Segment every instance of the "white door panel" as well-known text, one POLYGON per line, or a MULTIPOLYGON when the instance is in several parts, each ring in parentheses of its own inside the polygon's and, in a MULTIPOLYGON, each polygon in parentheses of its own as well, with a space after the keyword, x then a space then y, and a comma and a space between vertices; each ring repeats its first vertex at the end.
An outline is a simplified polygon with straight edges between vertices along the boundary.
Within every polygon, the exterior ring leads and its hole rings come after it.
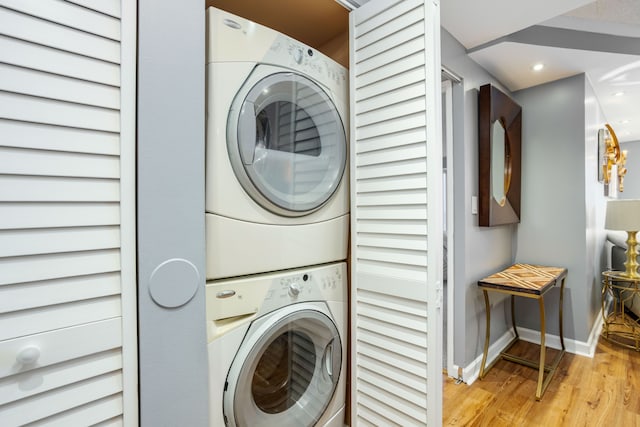
POLYGON ((421 0, 388 1, 372 0, 351 13, 351 62, 350 66, 351 106, 352 293, 352 425, 440 425, 442 421, 441 331, 442 253, 442 148, 439 129, 440 117, 439 9, 437 3, 421 0))
POLYGON ((38 1, 0 0, 0 205, 0 425, 93 425, 97 423, 131 426, 138 424, 136 285, 135 175, 136 17, 137 2, 116 0, 38 1))

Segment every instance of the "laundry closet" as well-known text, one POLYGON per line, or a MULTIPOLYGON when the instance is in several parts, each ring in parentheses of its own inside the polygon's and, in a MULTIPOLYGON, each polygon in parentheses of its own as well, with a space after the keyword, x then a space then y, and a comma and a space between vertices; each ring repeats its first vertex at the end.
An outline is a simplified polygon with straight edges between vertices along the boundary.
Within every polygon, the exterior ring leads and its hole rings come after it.
MULTIPOLYGON (((206 267, 206 310, 209 368, 209 426, 310 426, 343 427, 346 418, 348 325, 348 281, 347 264, 349 232, 348 103, 348 71, 319 50, 270 27, 240 16, 244 11, 233 13, 209 6, 207 10, 207 54, 206 63, 207 99, 205 187, 206 267)), ((263 21, 274 22, 274 4, 248 10, 263 21)), ((309 24, 299 26, 313 36, 315 43, 322 43, 322 31, 309 32, 309 24)), ((337 4, 325 4, 344 18, 348 12, 337 4)), ((292 22, 308 20, 309 10, 303 15, 291 14, 292 22)), ((336 21, 327 16, 326 22, 336 21)))
MULTIPOLYGON (((321 341, 319 354, 307 356, 312 378, 345 374, 345 369, 335 357, 335 346, 350 346, 351 409, 346 422, 416 424, 439 418, 439 386, 426 378, 440 378, 438 358, 440 343, 437 332, 442 276, 428 265, 441 265, 440 251, 427 251, 427 240, 436 248, 441 225, 439 203, 428 203, 440 191, 441 146, 435 122, 439 98, 438 23, 423 2, 374 2, 353 15, 355 48, 349 61, 348 12, 335 2, 285 2, 256 5, 238 1, 211 1, 206 4, 233 13, 220 18, 209 10, 207 77, 208 86, 207 141, 207 315, 209 334, 210 398, 214 423, 220 418, 233 425, 259 422, 283 424, 292 419, 294 424, 340 426, 345 414, 334 413, 345 402, 340 382, 330 403, 313 422, 299 419, 288 403, 272 411, 261 406, 255 383, 276 381, 276 365, 292 371, 281 380, 302 390, 291 404, 316 411, 305 402, 313 401, 322 406, 322 399, 307 390, 322 389, 296 373, 297 338, 316 348, 321 341), (317 147, 299 155, 290 143, 283 149, 273 142, 283 137, 272 129, 298 127, 296 120, 322 123, 329 110, 337 110, 333 117, 347 132, 349 167, 318 166, 326 176, 337 170, 350 185, 351 227, 328 227, 329 222, 350 210, 337 208, 337 213, 316 219, 312 216, 340 205, 342 187, 322 203, 296 213, 296 203, 272 201, 276 208, 262 201, 278 191, 278 184, 259 184, 264 179, 272 179, 273 172, 257 173, 264 156, 282 157, 281 151, 292 152, 288 157, 340 159, 335 129, 319 132, 317 147), (228 312, 224 305, 249 293, 268 306, 271 293, 288 292, 283 313, 290 315, 306 301, 300 289, 313 293, 313 278, 323 290, 330 281, 347 283, 345 266, 333 272, 314 272, 314 263, 346 261, 347 253, 336 246, 324 262, 319 253, 348 235, 351 243, 350 343, 341 327, 340 298, 319 293, 310 299, 333 304, 326 316, 339 332, 323 340, 312 324, 289 322, 285 348, 274 350, 279 337, 254 337, 254 326, 245 326, 234 339, 229 332, 237 322, 226 316, 256 315, 254 322, 262 325, 263 308, 244 307, 228 312), (327 90, 329 107, 314 116, 311 107, 325 102, 319 99, 306 104, 297 94, 297 83, 280 99, 270 85, 243 89, 243 82, 268 82, 278 73, 286 74, 292 71, 309 77, 327 90), (244 192, 264 208, 285 218, 248 217, 232 200, 216 200, 244 192), (263 112, 274 98, 281 111, 291 101, 305 117, 286 121, 285 127, 263 112), (247 18, 295 38, 278 40, 266 34, 247 41, 257 30, 247 18), (320 53, 353 68, 346 80, 350 87, 348 96, 339 96, 345 72, 334 67, 320 53), (277 353, 291 354, 290 360, 263 368, 263 362, 277 353), (291 252, 258 240, 277 240, 276 234, 295 247, 291 252), (314 360, 333 360, 333 368, 313 371, 314 360), (226 63, 235 61, 257 62, 245 72, 226 63), (245 350, 241 335, 253 346, 261 340, 268 349, 245 350), (326 228, 313 236, 305 228, 327 222, 326 228), (252 124, 244 131, 241 117, 248 108, 252 124), (344 97, 355 110, 346 115, 339 104, 344 97), (253 374, 253 397, 239 381, 250 381, 253 374), (251 52, 263 43, 268 48, 255 59, 251 52), (235 220, 261 222, 260 227, 239 225, 235 220), (282 68, 258 72, 262 62, 282 68), (256 404, 262 412, 262 417, 251 415, 256 404), (249 144, 239 142, 243 133, 250 136, 249 144), (311 254, 310 262, 302 261, 301 252, 311 254), (250 246, 253 241, 257 250, 234 248, 250 246), (245 367, 233 368, 246 357, 245 367), (243 189, 228 183, 239 180, 243 189), (250 422, 238 413, 249 412, 250 422)), ((288 167, 273 161, 278 174, 285 170, 296 179, 296 159, 288 167)))

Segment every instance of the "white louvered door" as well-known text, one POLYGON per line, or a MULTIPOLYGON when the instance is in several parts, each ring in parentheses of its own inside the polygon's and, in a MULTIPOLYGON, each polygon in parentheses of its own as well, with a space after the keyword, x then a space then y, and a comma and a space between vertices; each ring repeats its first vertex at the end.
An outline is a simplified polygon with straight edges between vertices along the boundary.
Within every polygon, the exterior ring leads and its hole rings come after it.
POLYGON ((117 0, 0 0, 0 425, 131 425, 137 425, 137 355, 135 292, 135 61, 136 3, 117 0))
POLYGON ((351 284, 352 312, 352 404, 351 421, 354 426, 433 426, 442 424, 442 321, 441 316, 442 262, 442 147, 439 128, 440 72, 439 10, 437 2, 420 0, 372 0, 351 13, 351 57, 350 61, 351 111, 352 280, 351 284))

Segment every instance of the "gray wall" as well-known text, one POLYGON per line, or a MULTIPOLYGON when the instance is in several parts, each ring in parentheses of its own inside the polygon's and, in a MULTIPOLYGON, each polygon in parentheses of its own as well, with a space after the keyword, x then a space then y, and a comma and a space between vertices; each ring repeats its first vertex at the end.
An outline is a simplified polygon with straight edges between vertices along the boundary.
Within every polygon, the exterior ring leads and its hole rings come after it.
POLYGON ((623 199, 640 199, 640 141, 633 141, 631 142, 621 143, 621 150, 628 150, 626 167, 628 171, 624 178, 624 191, 618 193, 618 198, 623 199))
MULTIPOLYGON (((442 27, 441 32, 441 61, 444 66, 463 78, 463 89, 458 97, 454 89, 454 210, 454 261, 455 265, 454 302, 450 305, 455 309, 454 332, 454 363, 463 367, 469 365, 483 350, 485 327, 485 309, 482 294, 477 287, 478 280, 513 263, 515 246, 513 245, 516 226, 512 225, 487 228, 478 226, 477 215, 471 215, 471 197, 478 195, 478 144, 477 101, 479 86, 490 83, 510 95, 506 88, 476 63, 468 57, 463 46, 442 27)), ((506 332, 509 322, 504 297, 492 298, 492 342, 506 332)))
MULTIPOLYGON (((599 276, 603 246, 603 187, 597 181, 597 129, 603 125, 602 115, 590 85, 583 74, 513 93, 515 98, 523 107, 522 186, 522 216, 517 231, 516 261, 521 262, 565 267, 569 270, 566 282, 564 312, 564 337, 586 342, 599 308, 599 276)), ((535 301, 517 299, 516 308, 518 325, 540 331, 538 308, 535 301)), ((558 335, 558 298, 547 298, 545 306, 547 311, 547 332, 558 335)))
POLYGON ((150 0, 138 0, 139 29, 138 77, 138 271, 140 417, 142 426, 204 426, 208 424, 208 397, 204 286, 205 282, 204 207, 204 161, 205 29, 204 0, 186 0, 178 2, 150 0))

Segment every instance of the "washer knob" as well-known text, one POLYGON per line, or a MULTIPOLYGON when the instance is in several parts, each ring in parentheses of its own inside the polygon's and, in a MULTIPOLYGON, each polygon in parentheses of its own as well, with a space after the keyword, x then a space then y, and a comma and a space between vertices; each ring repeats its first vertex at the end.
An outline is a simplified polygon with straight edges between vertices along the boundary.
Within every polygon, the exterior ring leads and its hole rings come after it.
POLYGON ((301 290, 299 284, 294 282, 289 285, 289 290, 288 292, 290 296, 295 298, 296 297, 298 296, 301 290))
POLYGON ((303 52, 302 48, 296 48, 295 50, 294 48, 293 55, 294 61, 300 65, 303 59, 303 52))

